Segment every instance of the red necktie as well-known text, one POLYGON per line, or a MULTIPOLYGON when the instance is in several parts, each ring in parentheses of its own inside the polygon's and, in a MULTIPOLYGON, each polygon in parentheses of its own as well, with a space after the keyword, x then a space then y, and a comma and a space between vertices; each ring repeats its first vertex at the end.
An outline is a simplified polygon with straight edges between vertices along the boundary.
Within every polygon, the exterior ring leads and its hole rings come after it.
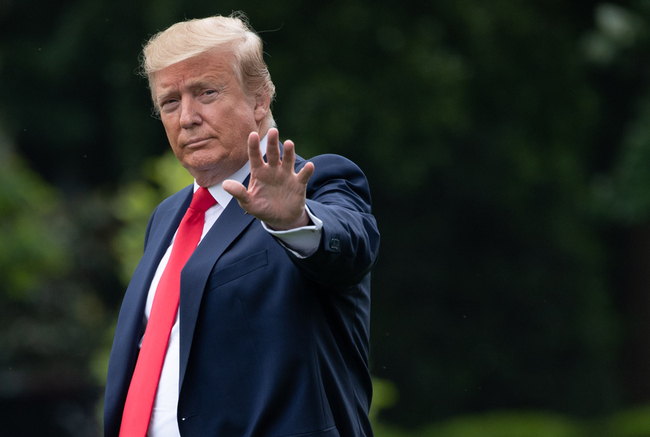
POLYGON ((119 437, 146 437, 156 392, 165 357, 170 333, 175 321, 179 304, 181 271, 200 241, 205 220, 205 211, 217 202, 206 188, 200 187, 194 194, 191 204, 181 222, 176 235, 169 260, 157 287, 142 344, 128 392, 124 408, 119 437))

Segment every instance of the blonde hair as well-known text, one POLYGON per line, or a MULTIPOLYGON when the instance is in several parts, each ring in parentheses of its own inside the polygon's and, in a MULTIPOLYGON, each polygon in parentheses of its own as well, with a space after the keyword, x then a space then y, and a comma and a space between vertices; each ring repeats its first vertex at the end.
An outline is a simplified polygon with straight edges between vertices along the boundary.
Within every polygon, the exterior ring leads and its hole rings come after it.
POLYGON ((228 17, 216 16, 179 22, 151 37, 144 47, 141 62, 142 73, 148 80, 156 112, 158 109, 155 97, 154 73, 174 64, 219 47, 232 50, 235 58, 233 69, 239 81, 242 91, 248 96, 268 95, 271 102, 275 95, 275 88, 266 65, 263 59, 262 40, 251 28, 245 15, 240 11, 228 17))

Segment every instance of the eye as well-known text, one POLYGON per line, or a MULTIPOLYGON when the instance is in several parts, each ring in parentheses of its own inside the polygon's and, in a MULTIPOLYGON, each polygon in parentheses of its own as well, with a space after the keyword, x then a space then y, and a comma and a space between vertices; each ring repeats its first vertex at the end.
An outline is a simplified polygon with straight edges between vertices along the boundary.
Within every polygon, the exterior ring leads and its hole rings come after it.
POLYGON ((170 99, 164 100, 160 103, 160 108, 163 110, 168 110, 174 106, 178 101, 177 99, 171 98, 170 99))

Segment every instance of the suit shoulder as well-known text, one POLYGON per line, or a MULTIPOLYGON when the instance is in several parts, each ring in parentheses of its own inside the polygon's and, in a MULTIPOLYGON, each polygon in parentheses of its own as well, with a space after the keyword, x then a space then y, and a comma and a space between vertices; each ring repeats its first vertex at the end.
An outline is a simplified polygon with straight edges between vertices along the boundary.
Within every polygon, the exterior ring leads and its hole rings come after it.
POLYGON ((322 154, 306 160, 302 159, 297 162, 297 170, 301 168, 308 162, 313 162, 315 171, 312 177, 313 183, 319 180, 336 179, 343 179, 357 182, 363 185, 367 185, 367 179, 364 173, 357 164, 345 157, 334 154, 322 154))
MULTIPOLYGON (((317 155, 307 161, 314 163, 314 173, 307 184, 307 199, 316 200, 325 204, 332 204, 341 203, 352 209, 366 212, 370 212, 372 202, 368 180, 362 170, 352 161, 342 156, 333 154, 317 155)), ((300 164, 301 168, 306 162, 300 164)))
POLYGON ((325 154, 316 156, 308 160, 314 164, 315 171, 310 181, 310 185, 315 188, 334 180, 346 181, 347 185, 355 186, 362 191, 368 190, 368 182, 364 173, 359 166, 350 160, 342 156, 333 154, 325 154))
POLYGON ((340 155, 334 154, 321 154, 323 155, 318 155, 311 158, 307 159, 301 157, 297 157, 297 165, 301 167, 307 162, 312 162, 316 166, 317 163, 322 169, 337 169, 335 168, 344 169, 348 168, 351 169, 356 169, 357 171, 361 171, 359 167, 352 161, 340 155))

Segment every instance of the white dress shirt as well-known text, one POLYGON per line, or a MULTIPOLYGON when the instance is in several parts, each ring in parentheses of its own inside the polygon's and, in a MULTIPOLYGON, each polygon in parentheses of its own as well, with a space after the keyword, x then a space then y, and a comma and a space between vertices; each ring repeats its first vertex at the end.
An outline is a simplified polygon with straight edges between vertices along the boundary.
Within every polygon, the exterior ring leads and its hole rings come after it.
MULTIPOLYGON (((151 437, 181 437, 177 421, 177 412, 179 392, 179 357, 180 349, 178 315, 172 329, 153 408, 151 419, 147 435, 151 437)), ((270 229, 262 222, 263 227, 270 233, 280 240, 284 246, 298 256, 307 257, 316 251, 319 245, 322 226, 322 221, 313 215, 310 210, 306 207, 307 212, 312 221, 311 225, 287 231, 274 231, 270 229)), ((205 222, 201 238, 202 240, 232 199, 231 195, 224 190, 221 183, 207 188, 218 203, 205 212, 205 222)), ((149 317, 156 289, 170 256, 175 236, 160 262, 149 289, 145 310, 144 320, 145 325, 149 317)), ((232 175, 229 179, 242 183, 251 171, 248 161, 242 168, 232 175)), ((267 140, 266 135, 260 143, 262 154, 266 153, 267 140)), ((194 182, 194 192, 200 187, 194 182)))

